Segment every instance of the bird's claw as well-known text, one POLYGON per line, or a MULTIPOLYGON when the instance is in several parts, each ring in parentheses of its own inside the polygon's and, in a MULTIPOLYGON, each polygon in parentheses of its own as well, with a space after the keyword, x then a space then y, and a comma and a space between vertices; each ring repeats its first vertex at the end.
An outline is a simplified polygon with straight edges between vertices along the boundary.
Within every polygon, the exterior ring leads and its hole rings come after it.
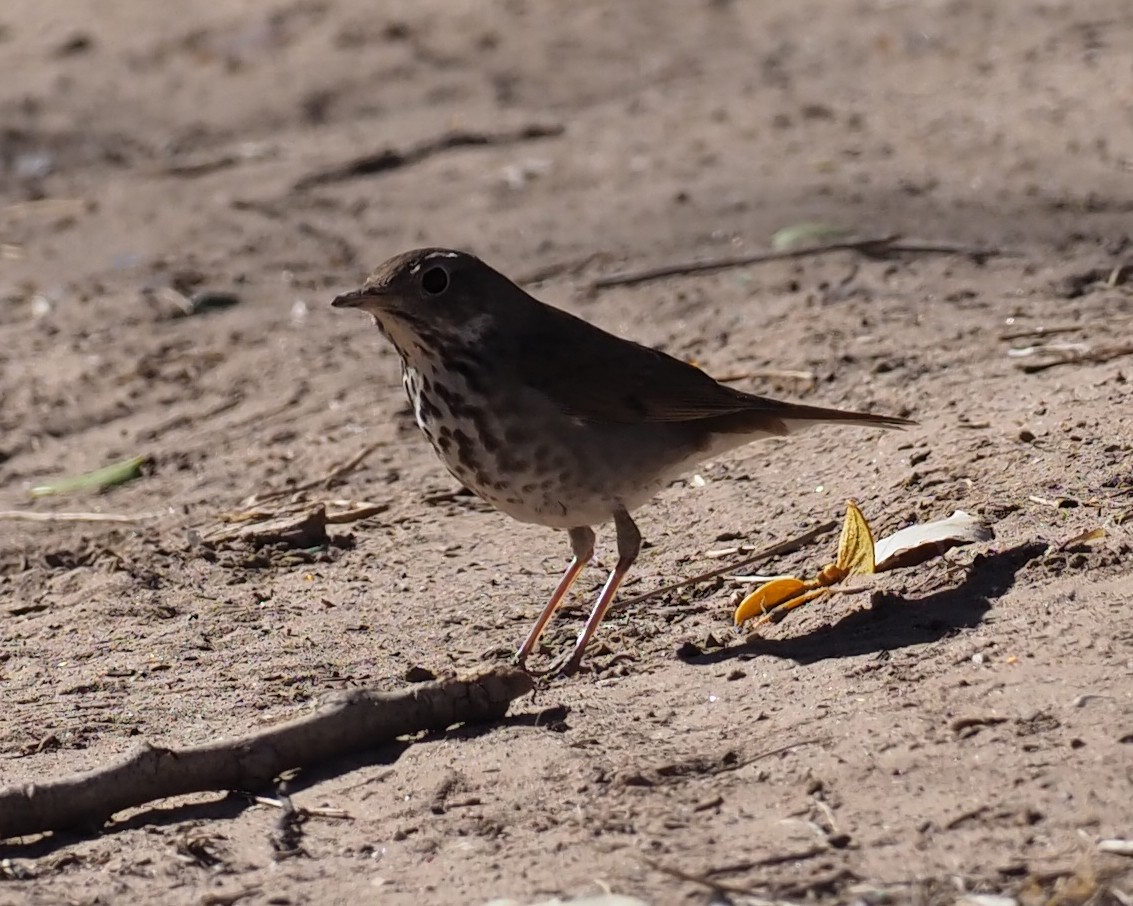
POLYGON ((544 669, 530 668, 526 663, 526 655, 516 654, 512 659, 513 666, 536 678, 556 677, 567 678, 573 676, 578 672, 582 662, 582 653, 575 651, 565 658, 554 662, 548 667, 544 669))

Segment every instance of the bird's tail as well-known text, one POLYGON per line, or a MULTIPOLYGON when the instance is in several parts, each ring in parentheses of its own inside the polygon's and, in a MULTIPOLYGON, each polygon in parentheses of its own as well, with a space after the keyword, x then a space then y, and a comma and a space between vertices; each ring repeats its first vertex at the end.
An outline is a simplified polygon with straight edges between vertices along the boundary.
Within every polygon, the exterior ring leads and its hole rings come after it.
POLYGON ((915 421, 895 416, 850 411, 764 399, 760 399, 750 408, 713 419, 717 431, 728 434, 744 434, 760 436, 783 436, 796 433, 814 425, 835 423, 886 429, 900 429, 916 425, 915 421))
POLYGON ((781 410, 775 413, 781 419, 789 423, 792 431, 814 424, 831 423, 845 423, 858 424, 864 427, 874 427, 888 429, 901 429, 919 424, 914 421, 903 417, 843 410, 798 404, 786 403, 781 410))

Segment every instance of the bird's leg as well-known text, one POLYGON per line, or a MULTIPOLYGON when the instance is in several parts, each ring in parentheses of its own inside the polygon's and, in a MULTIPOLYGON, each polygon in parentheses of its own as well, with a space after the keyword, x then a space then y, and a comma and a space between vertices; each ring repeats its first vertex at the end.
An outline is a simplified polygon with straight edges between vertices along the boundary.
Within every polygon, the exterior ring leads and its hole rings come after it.
POLYGON ((549 621, 581 571, 593 556, 595 541, 595 533, 588 527, 577 527, 569 530, 568 534, 571 542, 573 557, 567 569, 551 597, 517 653, 514 660, 517 665, 522 667, 534 648, 549 621))
POLYGON ((641 536, 639 530, 627 511, 620 509, 614 513, 619 560, 607 580, 569 658, 559 672, 561 675, 568 676, 576 672, 582 660, 585 649, 608 610, 624 577, 638 556, 641 546, 641 536))

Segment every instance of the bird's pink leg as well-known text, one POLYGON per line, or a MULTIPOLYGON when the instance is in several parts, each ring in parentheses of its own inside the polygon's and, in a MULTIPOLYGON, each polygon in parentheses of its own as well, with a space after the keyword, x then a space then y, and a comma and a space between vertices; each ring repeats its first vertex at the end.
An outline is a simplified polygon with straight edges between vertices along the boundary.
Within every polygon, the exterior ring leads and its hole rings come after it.
POLYGON ((580 665, 586 648, 612 603, 619 586, 640 552, 641 536, 637 527, 627 512, 620 509, 615 515, 619 560, 608 578, 588 619, 568 659, 559 672, 566 677, 575 673, 580 665))
POLYGON ((515 656, 515 663, 521 668, 534 648, 554 613, 581 571, 593 556, 595 536, 592 530, 586 526, 569 530, 569 536, 572 544, 573 558, 550 599, 515 656))

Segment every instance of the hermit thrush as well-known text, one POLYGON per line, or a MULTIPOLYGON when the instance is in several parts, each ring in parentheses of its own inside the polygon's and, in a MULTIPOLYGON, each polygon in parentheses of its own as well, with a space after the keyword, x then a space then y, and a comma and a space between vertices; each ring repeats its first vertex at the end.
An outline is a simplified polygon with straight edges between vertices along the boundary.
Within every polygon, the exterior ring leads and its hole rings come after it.
POLYGON ((722 385, 697 368, 661 352, 618 337, 538 300, 471 254, 435 248, 406 252, 381 264, 360 288, 335 297, 333 306, 365 309, 401 357, 403 382, 420 427, 451 474, 480 497, 515 519, 567 530, 574 557, 515 658, 523 665, 555 610, 594 551, 594 525, 614 520, 619 558, 561 672, 573 673, 641 547, 641 535, 630 514, 693 464, 761 437, 788 435, 816 423, 835 422, 889 428, 912 424, 906 419, 788 403, 753 395, 722 385))

